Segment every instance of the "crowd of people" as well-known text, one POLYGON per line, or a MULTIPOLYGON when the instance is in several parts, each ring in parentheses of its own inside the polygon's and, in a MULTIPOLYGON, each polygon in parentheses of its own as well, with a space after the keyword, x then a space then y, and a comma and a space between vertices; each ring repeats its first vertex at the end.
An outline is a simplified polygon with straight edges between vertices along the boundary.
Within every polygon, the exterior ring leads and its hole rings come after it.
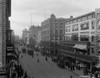
POLYGON ((23 70, 22 66, 18 64, 14 63, 16 62, 11 62, 10 66, 11 65, 11 67, 9 69, 10 73, 9 71, 9 74, 7 78, 28 78, 27 72, 23 70))

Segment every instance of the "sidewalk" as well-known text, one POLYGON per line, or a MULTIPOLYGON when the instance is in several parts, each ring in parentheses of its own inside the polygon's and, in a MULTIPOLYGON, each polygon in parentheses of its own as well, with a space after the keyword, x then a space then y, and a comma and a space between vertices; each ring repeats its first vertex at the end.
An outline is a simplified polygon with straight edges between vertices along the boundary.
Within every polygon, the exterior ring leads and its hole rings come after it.
MULTIPOLYGON (((78 76, 83 75, 83 70, 78 70, 76 69, 73 71, 67 68, 65 69, 73 73, 78 76)), ((49 56, 48 59, 49 61, 53 61, 52 60, 49 56)))
POLYGON ((83 75, 83 71, 81 70, 76 70, 72 71, 72 72, 79 76, 82 75, 83 75))

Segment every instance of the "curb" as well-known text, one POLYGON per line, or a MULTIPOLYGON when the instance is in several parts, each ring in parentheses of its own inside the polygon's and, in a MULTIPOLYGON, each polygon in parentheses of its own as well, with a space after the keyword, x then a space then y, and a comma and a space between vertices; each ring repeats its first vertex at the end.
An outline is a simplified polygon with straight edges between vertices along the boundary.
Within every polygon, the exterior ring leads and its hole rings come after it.
POLYGON ((76 73, 73 71, 67 68, 64 68, 67 70, 77 75, 78 76, 80 76, 80 74, 76 73))

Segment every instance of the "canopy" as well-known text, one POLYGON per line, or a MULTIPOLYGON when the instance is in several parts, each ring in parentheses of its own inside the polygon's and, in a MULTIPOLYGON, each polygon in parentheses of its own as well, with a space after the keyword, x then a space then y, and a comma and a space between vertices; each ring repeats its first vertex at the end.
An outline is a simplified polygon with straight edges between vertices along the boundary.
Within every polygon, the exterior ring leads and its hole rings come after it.
POLYGON ((97 66, 96 64, 96 68, 100 68, 100 56, 98 56, 99 60, 97 66))
POLYGON ((87 46, 83 44, 74 44, 76 45, 72 48, 82 49, 80 50, 86 50, 87 48, 87 46))
POLYGON ((96 65, 96 68, 100 68, 100 63, 96 65))

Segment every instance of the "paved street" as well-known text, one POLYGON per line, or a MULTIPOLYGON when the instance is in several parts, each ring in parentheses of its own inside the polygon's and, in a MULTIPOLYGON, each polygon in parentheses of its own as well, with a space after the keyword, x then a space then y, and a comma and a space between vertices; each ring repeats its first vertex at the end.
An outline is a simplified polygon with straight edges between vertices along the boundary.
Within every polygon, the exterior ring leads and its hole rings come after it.
POLYGON ((32 78, 32 77, 37 78, 70 78, 70 74, 71 76, 72 74, 73 78, 78 78, 77 75, 76 75, 68 70, 64 69, 62 69, 56 66, 56 64, 52 62, 50 58, 49 57, 48 61, 45 61, 45 57, 43 55, 42 57, 40 53, 37 57, 37 54, 34 55, 34 57, 33 59, 30 55, 26 54, 23 54, 23 58, 21 59, 20 57, 20 61, 25 71, 27 71, 28 75, 32 78), (37 62, 37 60, 39 57, 39 62, 37 62))

